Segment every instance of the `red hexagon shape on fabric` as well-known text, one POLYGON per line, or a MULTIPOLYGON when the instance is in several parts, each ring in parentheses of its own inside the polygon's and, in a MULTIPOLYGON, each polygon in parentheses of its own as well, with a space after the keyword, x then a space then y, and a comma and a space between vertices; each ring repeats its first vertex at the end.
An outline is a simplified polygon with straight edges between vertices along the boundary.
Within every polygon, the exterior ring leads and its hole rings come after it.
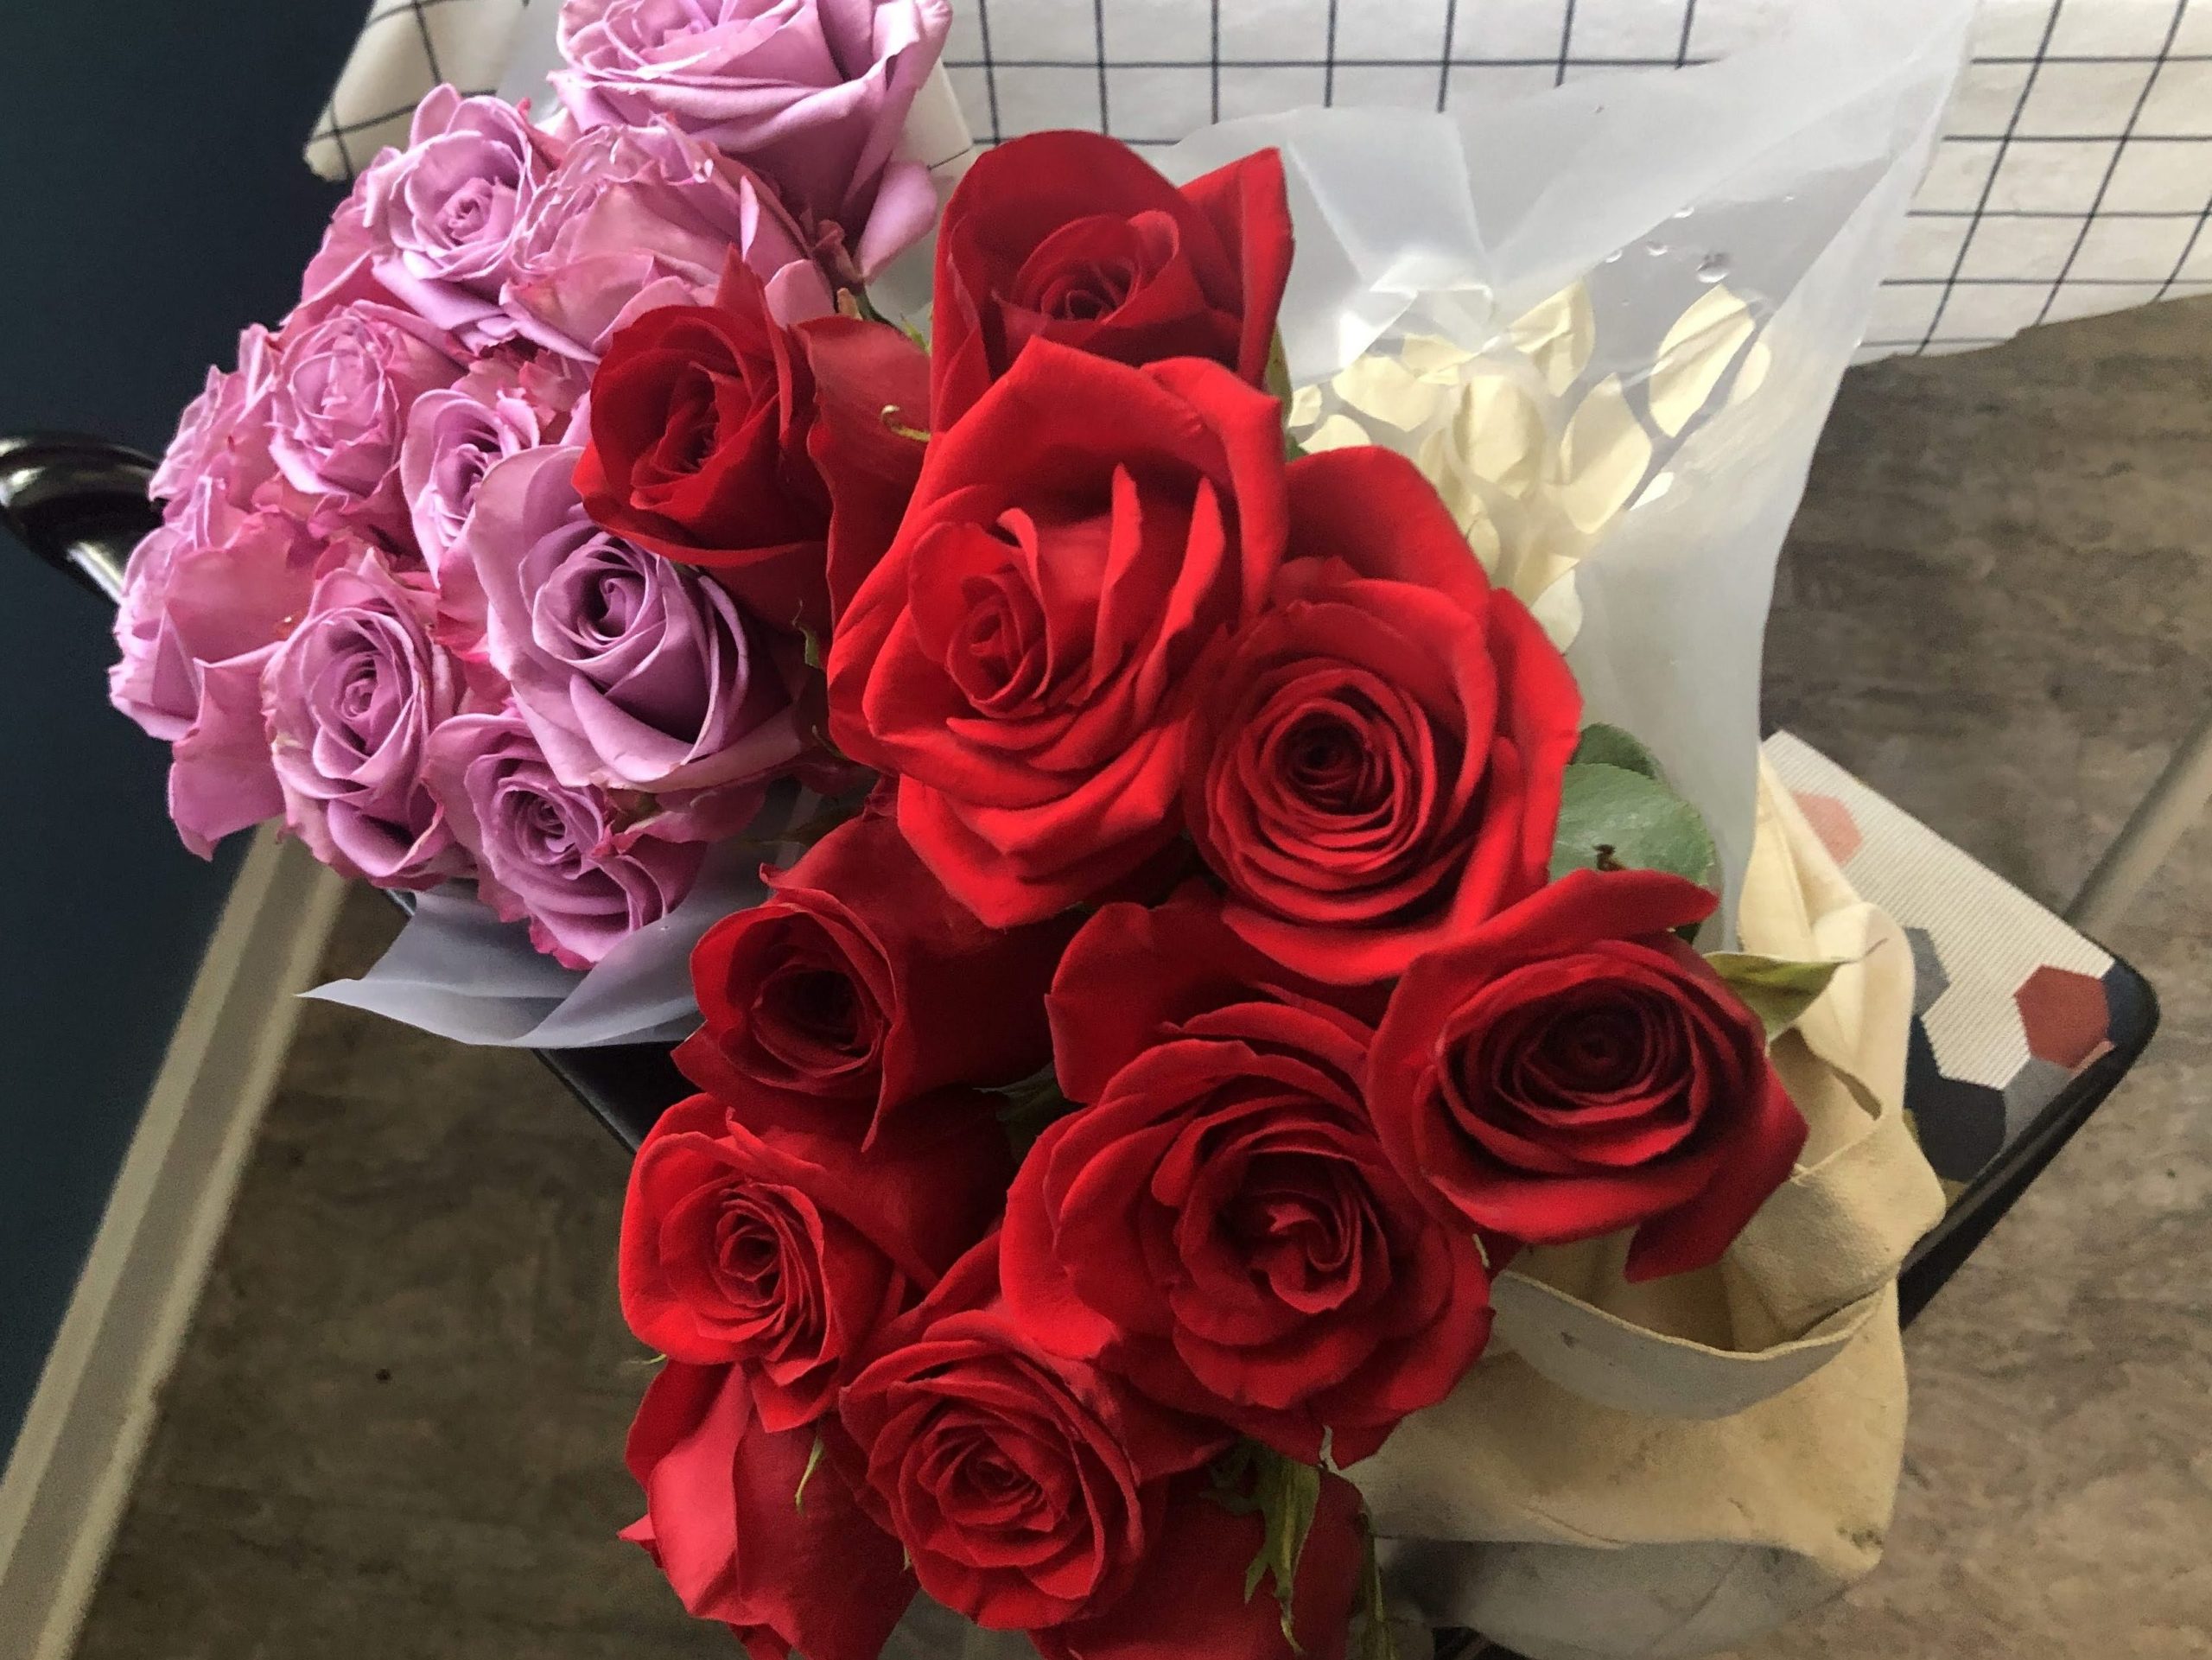
POLYGON ((1795 794, 1796 803, 1832 857, 1839 866, 1847 864, 1862 843, 1863 836, 1847 804, 1834 796, 1808 792, 1795 794))
POLYGON ((2104 986, 2100 979, 2047 964, 2035 970, 2014 993, 2031 1054, 2071 1070, 2082 1066, 2105 1046, 2108 1034, 2109 1014, 2104 986))

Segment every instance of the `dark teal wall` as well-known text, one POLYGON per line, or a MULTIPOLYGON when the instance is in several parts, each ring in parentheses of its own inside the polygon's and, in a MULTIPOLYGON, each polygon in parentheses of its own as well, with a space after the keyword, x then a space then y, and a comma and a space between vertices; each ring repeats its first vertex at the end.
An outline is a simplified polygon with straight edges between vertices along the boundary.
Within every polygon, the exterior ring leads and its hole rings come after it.
MULTIPOLYGON (((337 193, 307 173, 298 150, 366 8, 357 0, 0 0, 0 432, 48 426, 89 429, 157 449, 211 360, 228 361, 238 327, 281 314, 337 193)), ((101 607, 0 539, 0 1454, 13 1440, 236 860, 204 864, 178 846, 162 811, 163 752, 105 703, 103 675, 111 649, 101 607)))

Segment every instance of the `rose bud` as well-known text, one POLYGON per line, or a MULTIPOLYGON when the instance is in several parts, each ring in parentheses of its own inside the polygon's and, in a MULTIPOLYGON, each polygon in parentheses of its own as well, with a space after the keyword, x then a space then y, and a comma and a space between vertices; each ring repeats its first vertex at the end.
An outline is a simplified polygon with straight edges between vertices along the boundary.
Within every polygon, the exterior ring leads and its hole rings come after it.
POLYGON ((1043 997, 1073 922, 1054 922, 1003 931, 985 927, 935 881, 889 817, 873 811, 830 831, 789 870, 766 872, 771 898, 715 924, 693 951, 693 980, 705 1025, 677 1053, 691 1078, 739 1113, 776 1111, 780 1097, 796 1100, 798 1123, 851 1121, 872 1135, 909 1104, 949 1084, 1001 1085, 1023 1079, 1047 1065, 1051 1053, 1043 997))
POLYGON ((852 1469, 860 1505, 905 1546, 923 1588, 944 1605, 994 1630, 1034 1630, 1106 1612, 1135 1585, 1165 1524, 1173 1477, 1202 1468, 1229 1443, 1218 1427, 1153 1406, 1107 1372, 1044 1350, 998 1299, 995 1237, 965 1256, 921 1304, 883 1329, 874 1360, 842 1394, 839 1417, 849 1441, 831 1440, 831 1451, 852 1469))
POLYGON ((435 599, 427 588, 397 580, 378 552, 366 550, 319 579, 302 617, 265 670, 263 692, 275 770, 284 796, 287 823, 321 862, 343 873, 386 887, 423 889, 472 872, 472 860, 457 843, 439 801, 423 780, 429 735, 469 702, 462 665, 431 638, 435 599))
POLYGON ((1262 149, 1178 188, 1120 141, 1080 131, 1046 131, 1014 138, 981 155, 949 199, 937 243, 932 349, 935 417, 938 426, 950 425, 1006 372, 1030 341, 1043 339, 1137 366, 1179 356, 1210 359, 1262 386, 1294 246, 1280 154, 1262 149))
POLYGON ((948 0, 785 0, 772 6, 741 0, 670 6, 655 0, 569 0, 561 11, 558 41, 564 66, 552 79, 568 110, 582 128, 635 128, 661 118, 775 180, 790 207, 810 225, 836 229, 849 252, 842 262, 850 278, 864 279, 927 232, 938 206, 924 163, 897 154, 907 113, 939 55, 951 20, 948 0))
POLYGON ((1101 893, 1173 842, 1185 769, 1192 672, 1206 646, 1257 613, 1273 581, 1286 534, 1279 406, 1219 366, 1188 359, 1135 369, 1039 340, 956 426, 934 436, 898 537, 845 609, 829 656, 832 738, 848 756, 900 777, 898 817, 909 842, 943 884, 987 923, 1001 927, 1039 919, 1101 893))
POLYGON ((1769 1195, 1790 1176, 1807 1126, 1769 1062, 1764 1024, 1673 930, 1704 920, 1717 902, 1708 892, 1666 872, 1578 870, 1417 961, 1394 991, 1370 1055, 1368 1090, 1377 1129, 1396 1167, 1444 1213, 1534 1244, 1568 1243, 1634 1227, 1625 1275, 1640 1282, 1714 1263, 1769 1195))
POLYGON ((1360 1087, 1371 1030, 1254 951, 1222 925, 1213 897, 1193 887, 1157 910, 1113 904, 1093 916, 1067 951, 1049 998, 1061 1085, 1088 1108, 1049 1125, 1025 1160, 1008 1199, 1001 1264, 1008 1307, 1046 1346, 1121 1371, 1152 1398, 1220 1418, 1292 1458, 1313 1463, 1328 1445, 1341 1466, 1374 1452, 1403 1415, 1445 1398, 1482 1352, 1491 1327, 1487 1273, 1471 1231, 1433 1216, 1421 1191, 1394 1170, 1374 1132, 1360 1087))
POLYGON ((1394 976, 1432 944, 1535 891, 1547 878, 1565 766, 1578 741, 1580 696, 1564 661, 1517 599, 1491 589, 1447 510, 1408 461, 1377 448, 1323 452, 1287 468, 1292 537, 1269 609, 1211 655, 1202 671, 1184 806, 1195 844, 1228 889, 1228 924, 1277 962, 1322 980, 1356 984, 1394 976))
POLYGON ((645 1495, 646 1515, 620 1535, 646 1549, 690 1614, 728 1625, 751 1660, 785 1660, 796 1650, 813 1660, 876 1660, 913 1596, 915 1578, 901 1563, 899 1546, 861 1511, 844 1477, 827 1461, 816 1460, 814 1432, 807 1427, 773 1433, 760 1421, 742 1370, 696 1366, 671 1359, 652 1378, 629 1434, 625 1460, 645 1495))
POLYGON ((932 1102, 927 1116, 861 1154, 851 1142, 771 1130, 764 1136, 730 1122, 720 1103, 701 1095, 668 1110, 641 1145, 632 1169, 621 1231, 619 1283, 624 1315, 640 1342, 676 1359, 703 1364, 735 1363, 748 1373, 759 1416, 769 1430, 788 1429, 823 1415, 855 1357, 888 1320, 914 1304, 995 1221, 1013 1163, 991 1097, 964 1093, 932 1102))
POLYGON ((823 479, 831 507, 825 553, 830 621, 840 620, 861 583, 894 540, 916 487, 925 451, 930 402, 928 355, 902 331, 881 323, 841 316, 810 320, 798 328, 814 388, 814 418, 806 440, 808 453, 823 479))

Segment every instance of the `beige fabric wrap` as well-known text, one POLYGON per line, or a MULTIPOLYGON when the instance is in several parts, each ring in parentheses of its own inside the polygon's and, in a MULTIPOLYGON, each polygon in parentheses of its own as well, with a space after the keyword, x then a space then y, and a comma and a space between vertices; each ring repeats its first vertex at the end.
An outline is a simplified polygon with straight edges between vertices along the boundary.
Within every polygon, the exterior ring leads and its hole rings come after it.
POLYGON ((1379 1454, 1351 1469, 1383 1536, 1392 1596, 1435 1624, 1469 1626, 1537 1660, 1700 1656, 1742 1641, 1838 1593, 1878 1561, 1899 1474, 1907 1394, 1896 1313, 1895 1276, 1907 1250, 1943 1212, 1944 1197, 1902 1113, 1913 963, 1897 925, 1855 894, 1788 794, 1763 770, 1757 830, 1738 921, 1744 950, 1778 957, 1846 959, 1827 991, 1774 1048, 1774 1059, 1811 1130, 1800 1165, 1713 1269, 1636 1287, 1621 1278, 1626 1236, 1523 1255, 1496 1283, 1497 1328, 1488 1353, 1449 1400, 1406 1421, 1379 1454))

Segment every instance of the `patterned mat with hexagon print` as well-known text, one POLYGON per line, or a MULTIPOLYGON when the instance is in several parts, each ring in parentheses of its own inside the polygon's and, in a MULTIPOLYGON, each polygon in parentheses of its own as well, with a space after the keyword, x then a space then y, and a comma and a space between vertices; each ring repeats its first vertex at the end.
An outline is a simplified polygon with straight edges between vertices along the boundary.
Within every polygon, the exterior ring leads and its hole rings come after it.
POLYGON ((1777 733, 1764 746, 1770 763, 1858 892, 1891 914, 1904 930, 1914 952, 1916 981, 1906 1094, 1923 1149, 1954 1197, 2034 1121, 2069 1081, 2109 1048, 2114 958, 2054 914, 1790 734, 1777 733))

